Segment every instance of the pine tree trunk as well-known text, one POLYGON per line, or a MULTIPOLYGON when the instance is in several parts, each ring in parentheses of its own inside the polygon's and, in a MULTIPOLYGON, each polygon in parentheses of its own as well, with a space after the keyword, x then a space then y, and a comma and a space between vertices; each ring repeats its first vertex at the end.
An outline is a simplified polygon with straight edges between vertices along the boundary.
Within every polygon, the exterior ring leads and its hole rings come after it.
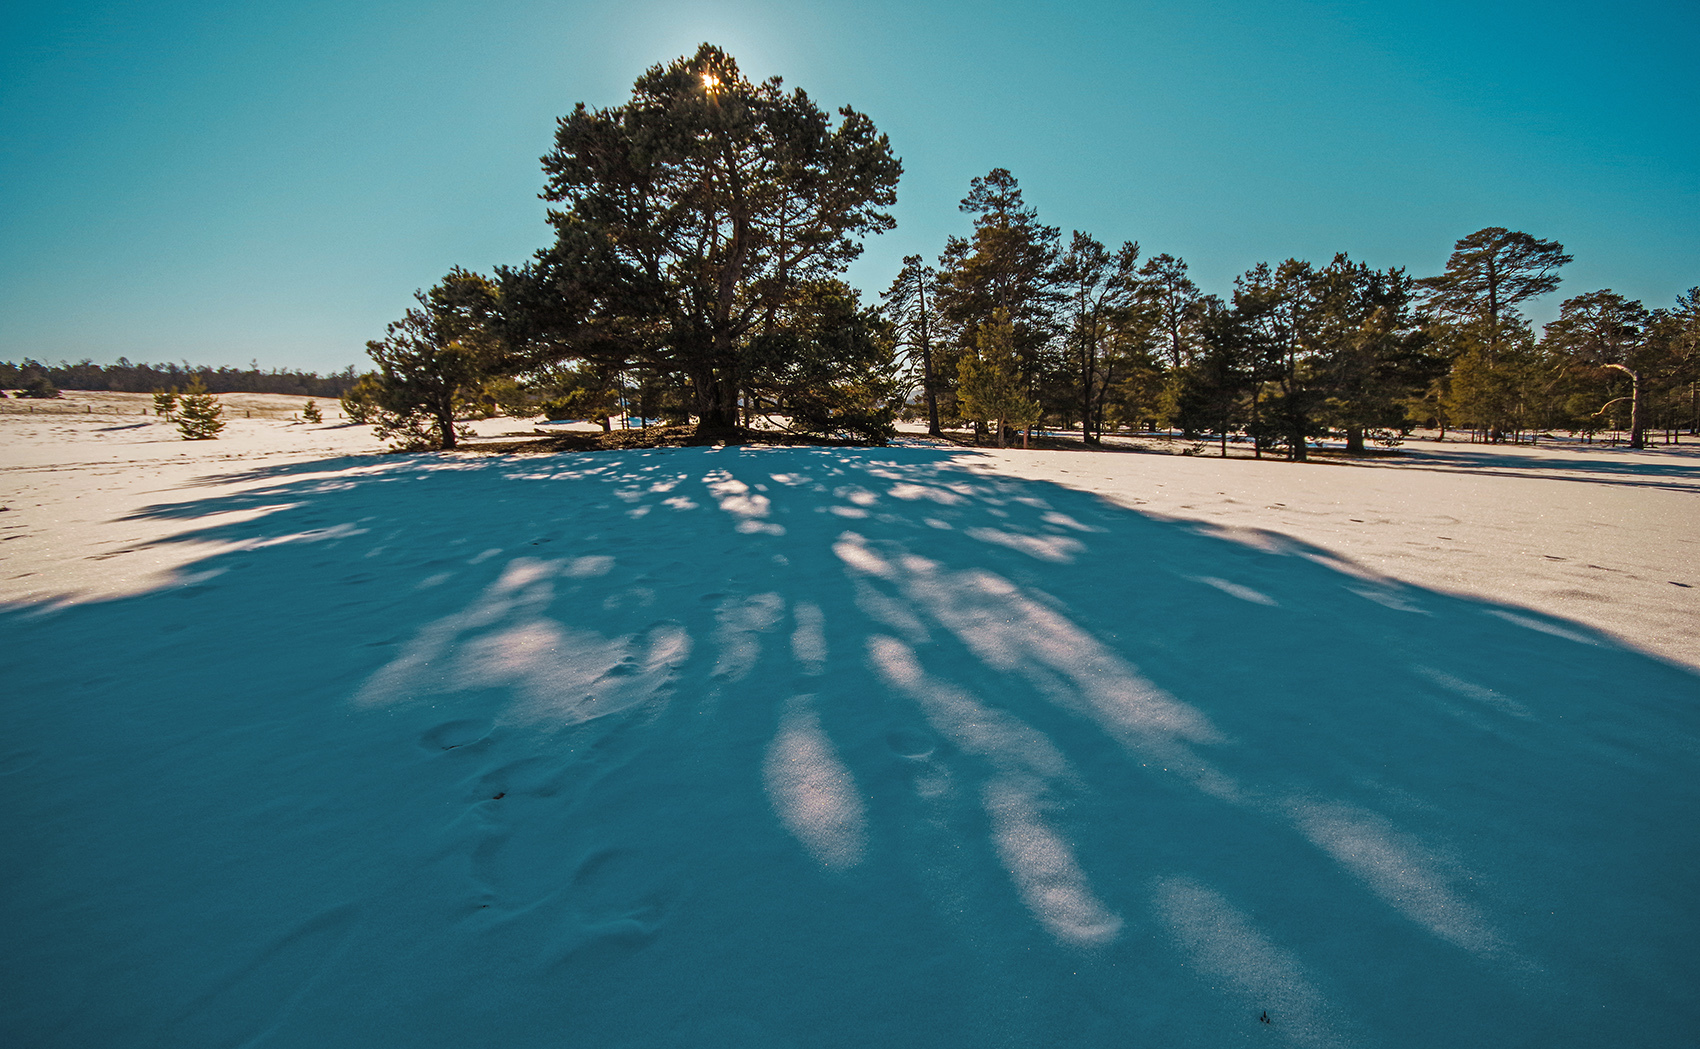
POLYGON ((1262 445, 1262 435, 1260 421, 1260 391, 1255 384, 1253 388, 1250 435, 1252 439, 1255 459, 1261 459, 1262 445))
POLYGON ((1639 374, 1635 374, 1632 390, 1631 429, 1629 446, 1633 449, 1642 449, 1646 447, 1645 435, 1646 417, 1644 401, 1644 385, 1639 374))
POLYGON ((923 380, 928 412, 928 435, 936 437, 942 436, 930 346, 924 336, 923 341, 923 380))
POLYGON ((697 435, 710 435, 731 433, 737 429, 739 417, 735 393, 738 383, 732 368, 718 369, 705 364, 692 378, 698 411, 697 435))
POLYGON ((1641 374, 1623 365, 1613 363, 1605 366, 1622 372, 1630 376, 1632 383, 1630 429, 1628 447, 1639 450, 1645 448, 1645 420, 1644 387, 1641 374))
POLYGON ((435 414, 440 436, 440 447, 445 450, 454 450, 457 445, 457 438, 452 411, 439 406, 435 414))
POLYGON ((1094 362, 1090 343, 1086 342, 1083 346, 1082 400, 1081 411, 1083 444, 1090 445, 1098 443, 1094 438, 1092 431, 1092 398, 1094 362))
POLYGON ((924 273, 917 277, 918 305, 918 322, 922 353, 924 391, 928 412, 928 435, 941 438, 942 432, 939 416, 936 385, 933 366, 927 315, 925 278, 924 273))

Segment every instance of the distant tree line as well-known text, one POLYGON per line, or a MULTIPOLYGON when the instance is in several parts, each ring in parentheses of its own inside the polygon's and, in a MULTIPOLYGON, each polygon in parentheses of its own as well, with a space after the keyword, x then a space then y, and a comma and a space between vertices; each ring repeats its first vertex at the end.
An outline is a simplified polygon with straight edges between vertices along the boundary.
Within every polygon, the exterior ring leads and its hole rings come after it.
POLYGON ((1332 435, 1360 454, 1370 440, 1393 445, 1418 426, 1465 431, 1486 442, 1557 428, 1590 435, 1609 429, 1626 431, 1630 445, 1642 448, 1650 431, 1700 430, 1700 291, 1692 288, 1668 308, 1652 309, 1605 289, 1565 299, 1558 318, 1538 334, 1521 309, 1531 299, 1558 289, 1560 269, 1571 260, 1560 243, 1501 228, 1482 229, 1459 240, 1442 274, 1417 279, 1399 267, 1378 271, 1341 253, 1324 265, 1297 259, 1258 264, 1239 276, 1229 298, 1205 294, 1190 280, 1184 260, 1163 253, 1143 260, 1137 242, 1113 250, 1078 230, 1064 243, 1057 228, 1041 223, 1009 171, 997 169, 973 182, 961 210, 974 215, 972 236, 950 238, 934 267, 912 255, 883 298, 935 433, 946 423, 1007 421, 1011 409, 987 411, 987 391, 1002 382, 1026 416, 1048 426, 1079 430, 1088 445, 1110 432, 1176 428, 1189 436, 1248 441, 1255 450, 1302 460, 1316 439, 1332 435), (987 342, 986 331, 1008 330, 987 342))
POLYGON ((257 364, 247 369, 176 364, 133 364, 122 356, 112 365, 98 365, 86 359, 78 363, 51 365, 28 358, 20 363, 0 362, 0 389, 13 390, 28 388, 44 389, 39 380, 45 378, 48 387, 67 390, 148 393, 158 390, 187 389, 196 378, 211 393, 266 393, 338 398, 354 386, 359 377, 353 366, 329 375, 289 370, 262 371, 257 364))

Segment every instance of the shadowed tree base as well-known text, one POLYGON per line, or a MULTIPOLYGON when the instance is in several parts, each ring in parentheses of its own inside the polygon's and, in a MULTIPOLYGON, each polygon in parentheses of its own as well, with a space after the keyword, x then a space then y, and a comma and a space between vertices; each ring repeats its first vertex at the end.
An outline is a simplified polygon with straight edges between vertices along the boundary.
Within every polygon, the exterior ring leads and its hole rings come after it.
POLYGON ((573 431, 550 433, 545 438, 488 442, 465 446, 459 450, 492 453, 536 453, 720 445, 739 445, 834 446, 857 447, 872 446, 872 442, 794 434, 787 432, 736 427, 705 433, 692 424, 606 431, 573 431))

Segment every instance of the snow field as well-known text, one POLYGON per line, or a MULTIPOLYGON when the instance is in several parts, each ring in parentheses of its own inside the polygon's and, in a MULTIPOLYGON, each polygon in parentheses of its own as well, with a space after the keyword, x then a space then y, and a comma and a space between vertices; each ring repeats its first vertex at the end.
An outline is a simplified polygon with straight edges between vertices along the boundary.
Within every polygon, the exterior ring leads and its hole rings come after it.
POLYGON ((1571 618, 1398 580, 1295 537, 1234 531, 1105 499, 939 449, 727 449, 499 459, 423 456, 269 462, 129 515, 151 551, 194 550, 167 585, 138 586, 103 599, 15 602, 7 612, 11 734, 0 755, 7 838, 2 1042, 33 1045, 778 1046, 1687 1045, 1700 982, 1695 900, 1700 674, 1571 618))

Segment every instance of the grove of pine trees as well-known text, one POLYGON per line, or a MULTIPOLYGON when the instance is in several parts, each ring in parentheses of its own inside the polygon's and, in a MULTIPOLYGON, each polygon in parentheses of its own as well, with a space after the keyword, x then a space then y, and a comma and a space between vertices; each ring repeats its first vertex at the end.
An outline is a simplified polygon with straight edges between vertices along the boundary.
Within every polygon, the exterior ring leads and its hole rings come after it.
POLYGON ((744 79, 731 55, 705 44, 695 54, 645 71, 622 106, 577 109, 559 120, 553 150, 542 159, 552 241, 525 262, 482 275, 455 268, 367 348, 378 369, 345 392, 343 405, 403 447, 455 447, 456 419, 499 407, 513 414, 690 423, 703 435, 730 434, 758 419, 805 434, 883 442, 901 413, 925 419, 930 433, 964 425, 1001 445, 1025 426, 1078 432, 1091 445, 1107 433, 1174 429, 1193 439, 1248 441, 1253 452, 1303 460, 1318 438, 1338 436, 1354 454, 1428 426, 1497 442, 1540 431, 1626 431, 1634 448, 1659 430, 1700 429, 1700 288, 1654 310, 1604 289, 1565 299, 1559 318, 1538 333, 1522 309, 1555 289, 1569 257, 1560 243, 1497 227, 1459 238, 1442 274, 1418 278, 1397 267, 1378 271, 1341 253, 1326 262, 1289 259, 1248 268, 1227 299, 1201 291, 1178 255, 1142 256, 1135 241, 1111 248, 1088 233, 1046 225, 1005 168, 973 179, 960 205, 970 227, 947 239, 934 263, 910 255, 876 305, 841 280, 866 235, 889 230, 901 163, 868 117, 846 106, 830 114, 801 91, 744 79))

